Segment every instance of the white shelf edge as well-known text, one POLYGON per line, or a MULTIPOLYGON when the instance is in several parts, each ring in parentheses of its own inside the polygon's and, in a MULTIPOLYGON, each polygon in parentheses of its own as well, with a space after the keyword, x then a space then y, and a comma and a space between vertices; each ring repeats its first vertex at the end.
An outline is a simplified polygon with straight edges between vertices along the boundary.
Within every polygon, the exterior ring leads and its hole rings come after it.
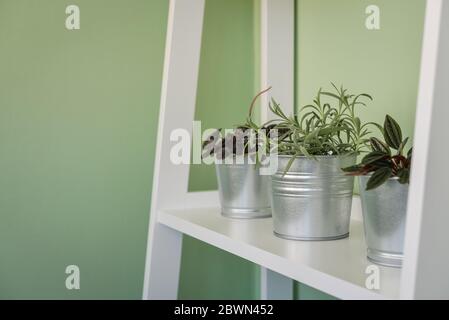
POLYGON ((392 299, 377 292, 365 288, 320 271, 314 269, 306 265, 293 264, 287 259, 274 254, 241 241, 236 240, 212 230, 166 212, 162 211, 159 214, 158 222, 175 230, 233 254, 247 260, 278 273, 324 292, 340 299, 357 300, 370 299, 368 300, 392 299))

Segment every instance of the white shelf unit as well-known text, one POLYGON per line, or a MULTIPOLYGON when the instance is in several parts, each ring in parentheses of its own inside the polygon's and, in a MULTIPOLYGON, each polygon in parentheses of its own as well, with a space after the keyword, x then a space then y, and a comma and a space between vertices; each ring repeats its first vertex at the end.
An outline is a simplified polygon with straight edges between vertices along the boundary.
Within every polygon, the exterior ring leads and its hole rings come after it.
MULTIPOLYGON (((314 242, 286 240, 276 237, 272 231, 272 219, 263 219, 241 220, 225 218, 221 216, 219 207, 212 208, 201 208, 160 211, 158 222, 173 229, 241 257, 273 271, 326 292, 338 298, 345 299, 367 299, 398 298, 399 294, 400 269, 380 267, 381 290, 377 291, 369 290, 365 288, 366 275, 365 270, 371 263, 367 261, 362 221, 357 219, 352 220, 349 238, 336 241, 318 241, 314 242)), ((356 200, 357 205, 352 211, 357 215, 360 209, 360 202, 356 200)))
MULTIPOLYGON (((171 132, 182 127, 191 133, 194 114, 205 0, 171 0, 170 5, 155 167, 143 296, 144 299, 177 299, 177 294, 183 233, 260 265, 261 271, 261 298, 286 299, 292 298, 292 282, 296 280, 341 299, 396 299, 449 298, 449 276, 445 275, 449 267, 449 254, 447 236, 449 198, 443 192, 449 189, 449 175, 445 169, 449 151, 440 149, 435 137, 444 136, 445 122, 449 117, 449 108, 444 107, 449 98, 449 90, 445 89, 449 81, 449 2, 440 0, 427 0, 419 94, 415 132, 413 169, 410 188, 408 216, 406 229, 404 269, 380 267, 380 290, 366 289, 366 268, 371 264, 366 258, 366 248, 360 211, 360 200, 355 196, 353 205, 350 237, 342 240, 321 242, 309 242, 285 240, 273 236, 271 219, 239 220, 224 218, 220 214, 217 192, 188 193, 189 164, 175 165, 170 160, 171 132)), ((273 94, 284 105, 293 105, 294 87, 293 74, 294 60, 294 0, 261 0, 262 87, 274 86, 273 94)), ((267 107, 265 99, 261 108, 267 107)))

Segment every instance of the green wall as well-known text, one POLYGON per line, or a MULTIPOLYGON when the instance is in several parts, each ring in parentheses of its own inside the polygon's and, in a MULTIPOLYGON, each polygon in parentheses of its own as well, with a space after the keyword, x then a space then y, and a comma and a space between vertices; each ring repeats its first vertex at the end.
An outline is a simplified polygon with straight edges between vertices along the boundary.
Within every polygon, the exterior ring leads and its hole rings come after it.
MULTIPOLYGON (((38 0, 0 0, 0 213, 0 298, 103 298, 137 299, 141 297, 154 154, 168 4, 166 0, 134 0, 126 2, 118 0, 38 0), (81 9, 81 31, 65 30, 65 6, 76 3, 81 9), (77 264, 81 270, 81 291, 69 291, 64 287, 66 265, 77 264)), ((388 111, 402 122, 406 132, 411 134, 415 106, 424 0, 297 0, 297 100, 300 106, 311 99, 317 88, 334 81, 355 90, 372 93, 376 100, 364 115, 365 119, 378 120, 388 111), (381 9, 381 31, 367 31, 364 26, 364 8, 369 4, 378 4, 381 9)), ((196 117, 203 121, 203 128, 231 126, 241 121, 252 97, 258 90, 258 0, 207 0, 196 117)), ((251 263, 186 237, 184 241, 179 298, 258 298, 258 268, 251 263)), ((190 190, 212 189, 216 183, 212 169, 194 166, 191 173, 190 190)), ((332 298, 302 284, 294 292, 298 299, 332 298)))
POLYGON ((116 298, 137 299, 141 297, 154 154, 168 3, 164 0, 136 0, 125 2, 121 0, 38 0, 0 0, 0 261, 0 298, 116 298), (81 7, 81 31, 68 31, 65 27, 65 7, 74 3, 81 7), (71 264, 79 265, 81 272, 81 291, 65 289, 65 267, 71 264))
MULTIPOLYGON (((0 0, 0 166, 2 174, 0 183, 0 298, 112 298, 137 299, 141 297, 154 154, 168 7, 166 0, 135 0, 125 3, 119 0, 76 1, 44 0, 33 2, 22 0, 0 0), (65 30, 65 7, 75 3, 81 8, 81 31, 65 30), (65 287, 65 266, 77 264, 81 270, 81 291, 68 291, 65 287)), ((207 0, 198 100, 199 119, 212 106, 220 115, 221 122, 205 121, 206 125, 231 125, 242 117, 254 91, 254 1, 207 0)), ((252 264, 186 237, 182 262, 180 298, 253 298, 257 290, 254 279, 258 271, 252 264), (198 260, 209 262, 199 264, 198 260)), ((192 178, 192 188, 208 188, 207 181, 192 178)))
POLYGON ((301 106, 311 101, 320 87, 331 89, 330 81, 343 86, 356 93, 365 92, 372 94, 374 101, 366 108, 361 110, 361 119, 382 122, 385 114, 389 113, 401 123, 405 134, 412 135, 413 129, 417 94, 425 0, 298 0, 297 5, 297 61, 296 68, 298 105, 301 106), (365 7, 374 4, 380 8, 380 30, 368 30, 365 26, 365 7))

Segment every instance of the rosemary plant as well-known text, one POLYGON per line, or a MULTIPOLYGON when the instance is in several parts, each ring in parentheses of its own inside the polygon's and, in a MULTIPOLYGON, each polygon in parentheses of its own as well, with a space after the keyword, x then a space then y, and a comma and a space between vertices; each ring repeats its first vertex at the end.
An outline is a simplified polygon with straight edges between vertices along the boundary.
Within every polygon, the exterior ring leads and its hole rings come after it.
POLYGON ((355 95, 348 93, 348 89, 338 88, 333 84, 334 92, 319 90, 313 103, 305 106, 292 116, 287 116, 276 101, 272 99, 269 105, 270 110, 279 118, 268 122, 275 124, 274 128, 278 130, 278 143, 277 150, 280 155, 289 155, 293 157, 286 169, 287 172, 296 157, 301 156, 313 157, 320 155, 341 155, 361 152, 368 142, 369 128, 370 123, 362 123, 356 112, 358 107, 365 106, 367 101, 372 101, 372 97, 365 93, 355 95), (330 99, 332 102, 324 102, 330 99))

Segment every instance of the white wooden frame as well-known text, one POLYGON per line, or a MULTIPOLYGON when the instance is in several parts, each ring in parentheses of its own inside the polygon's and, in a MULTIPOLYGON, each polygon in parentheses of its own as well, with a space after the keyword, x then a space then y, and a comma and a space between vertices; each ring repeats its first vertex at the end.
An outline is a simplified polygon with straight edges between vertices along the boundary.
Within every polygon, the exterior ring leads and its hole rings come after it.
MULTIPOLYGON (((294 84, 294 71, 295 65, 294 54, 295 50, 294 27, 295 7, 294 0, 261 0, 261 49, 260 53, 261 59, 261 88, 265 88, 272 87, 270 95, 266 94, 261 97, 261 119, 263 123, 271 119, 268 109, 269 95, 276 97, 277 102, 281 104, 286 112, 293 113, 295 91, 294 84)), ((261 267, 261 276, 260 283, 261 299, 293 299, 294 282, 290 279, 268 269, 261 267)))
POLYGON ((449 299, 449 244, 447 228, 449 224, 449 198, 446 193, 449 189, 449 175, 446 162, 449 156, 449 151, 444 145, 447 138, 447 119, 449 119, 449 110, 448 106, 449 94, 449 2, 445 0, 428 0, 426 11, 418 102, 416 118, 412 172, 408 206, 405 248, 405 257, 401 285, 401 299, 449 299))
MULTIPOLYGON (((218 247, 229 251, 261 265, 261 299, 292 298, 292 277, 342 298, 358 298, 375 299, 392 297, 369 291, 321 270, 315 270, 306 255, 289 265, 289 259, 269 251, 263 251, 252 243, 242 243, 240 239, 219 230, 211 230, 189 218, 202 208, 216 207, 218 203, 217 192, 188 193, 189 165, 173 165, 170 160, 170 134, 175 129, 182 128, 191 130, 195 107, 205 0, 171 0, 170 3, 154 177, 143 294, 143 299, 176 299, 177 295, 183 232, 189 234, 218 247), (167 214, 167 209, 176 210, 167 214)), ((435 137, 444 134, 444 123, 449 114, 443 103, 449 100, 449 90, 444 90, 449 80, 449 5, 447 1, 437 0, 427 0, 427 6, 419 96, 415 133, 414 160, 410 193, 404 264, 399 294, 391 296, 404 299, 423 298, 449 298, 449 278, 444 274, 449 268, 449 254, 446 247, 446 227, 449 223, 447 212, 449 197, 445 197, 440 190, 447 190, 449 179, 445 164, 449 151, 440 148, 435 137)), ((261 77, 262 87, 273 86, 273 93, 284 107, 294 105, 294 0, 261 0, 261 77)), ((399 278, 399 273, 387 270, 388 279, 399 278)), ((291 248, 300 252, 310 249, 303 244, 291 248)), ((266 110, 267 101, 265 97, 262 110, 266 110)), ((267 112, 262 112, 263 119, 268 119, 267 112)), ((275 245, 279 246, 279 240, 273 240, 275 245)))
POLYGON ((170 143, 169 138, 173 130, 180 128, 191 128, 195 108, 204 8, 205 0, 170 0, 165 56, 156 152, 148 242, 147 257, 144 284, 144 299, 176 299, 177 295, 182 243, 182 234, 164 226, 157 221, 160 209, 171 205, 186 206, 189 201, 187 193, 189 172, 187 165, 175 165, 170 162, 170 143))

